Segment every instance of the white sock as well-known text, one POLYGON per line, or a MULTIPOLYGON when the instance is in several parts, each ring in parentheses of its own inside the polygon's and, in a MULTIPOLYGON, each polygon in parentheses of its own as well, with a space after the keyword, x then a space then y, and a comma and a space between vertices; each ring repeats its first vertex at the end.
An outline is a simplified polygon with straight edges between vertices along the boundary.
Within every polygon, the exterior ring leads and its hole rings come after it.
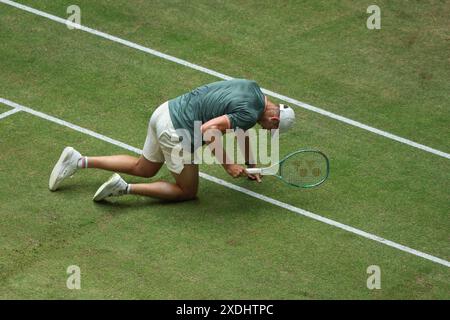
POLYGON ((86 157, 82 157, 78 160, 77 164, 77 168, 87 168, 88 166, 88 158, 86 157))

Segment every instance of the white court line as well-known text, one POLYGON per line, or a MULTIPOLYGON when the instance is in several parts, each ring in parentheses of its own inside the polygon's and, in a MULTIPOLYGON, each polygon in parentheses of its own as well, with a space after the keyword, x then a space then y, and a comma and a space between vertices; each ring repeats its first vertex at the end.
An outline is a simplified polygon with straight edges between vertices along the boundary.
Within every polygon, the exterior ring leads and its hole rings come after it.
MULTIPOLYGON (((394 242, 364 231, 324 217, 263 195, 212 176, 205 173, 200 172, 200 176, 204 179, 220 185, 274 205, 298 214, 321 222, 358 235, 365 238, 370 239, 394 248, 414 255, 448 267, 450 267, 450 262, 445 260, 400 244, 394 242)), ((6 99, 0 98, 0 102, 11 107, 18 109, 44 119, 75 130, 136 153, 141 154, 141 150, 124 143, 68 122, 13 102, 6 99)))
POLYGON ((13 108, 15 109, 12 109, 1 114, 0 115, 0 119, 6 118, 7 117, 11 115, 21 111, 21 110, 17 108, 13 108))
MULTIPOLYGON (((215 71, 163 53, 147 47, 108 34, 85 26, 79 25, 56 16, 9 0, 0 0, 0 2, 31 13, 51 20, 60 23, 65 24, 86 32, 121 44, 150 54, 205 73, 222 79, 229 80, 234 78, 215 71)), ((279 99, 289 103, 334 119, 362 129, 384 137, 419 149, 445 158, 450 159, 450 154, 427 146, 373 127, 308 104, 263 88, 262 90, 265 94, 279 99)))

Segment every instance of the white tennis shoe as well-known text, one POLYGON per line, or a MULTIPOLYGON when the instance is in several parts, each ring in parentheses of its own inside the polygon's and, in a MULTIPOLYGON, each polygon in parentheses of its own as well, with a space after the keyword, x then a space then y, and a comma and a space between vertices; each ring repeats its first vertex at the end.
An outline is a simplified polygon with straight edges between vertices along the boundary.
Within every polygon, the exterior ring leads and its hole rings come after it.
POLYGON ((76 172, 78 160, 83 156, 72 147, 66 147, 63 151, 58 161, 54 167, 51 173, 49 181, 49 190, 53 191, 57 190, 62 181, 68 177, 72 176, 76 172))
POLYGON ((119 174, 116 173, 111 176, 109 180, 107 181, 98 189, 93 198, 94 201, 99 201, 103 200, 108 197, 115 196, 119 196, 123 195, 127 193, 127 183, 123 180, 119 174))

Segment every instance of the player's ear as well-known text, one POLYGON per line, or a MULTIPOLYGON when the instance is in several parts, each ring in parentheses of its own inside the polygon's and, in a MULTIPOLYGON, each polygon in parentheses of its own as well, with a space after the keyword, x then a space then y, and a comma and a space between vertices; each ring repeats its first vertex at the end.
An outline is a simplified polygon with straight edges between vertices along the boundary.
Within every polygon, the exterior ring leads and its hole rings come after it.
POLYGON ((279 124, 280 120, 280 118, 275 116, 271 117, 270 118, 271 122, 277 125, 279 124))

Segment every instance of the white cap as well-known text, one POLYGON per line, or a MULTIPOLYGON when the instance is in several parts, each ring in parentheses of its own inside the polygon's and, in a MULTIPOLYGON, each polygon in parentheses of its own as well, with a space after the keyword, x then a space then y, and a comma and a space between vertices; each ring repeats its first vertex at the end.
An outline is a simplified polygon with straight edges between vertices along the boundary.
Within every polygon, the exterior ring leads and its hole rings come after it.
POLYGON ((280 112, 279 133, 283 133, 287 131, 291 128, 295 121, 295 114, 294 110, 290 107, 286 105, 282 104, 279 104, 280 112))

